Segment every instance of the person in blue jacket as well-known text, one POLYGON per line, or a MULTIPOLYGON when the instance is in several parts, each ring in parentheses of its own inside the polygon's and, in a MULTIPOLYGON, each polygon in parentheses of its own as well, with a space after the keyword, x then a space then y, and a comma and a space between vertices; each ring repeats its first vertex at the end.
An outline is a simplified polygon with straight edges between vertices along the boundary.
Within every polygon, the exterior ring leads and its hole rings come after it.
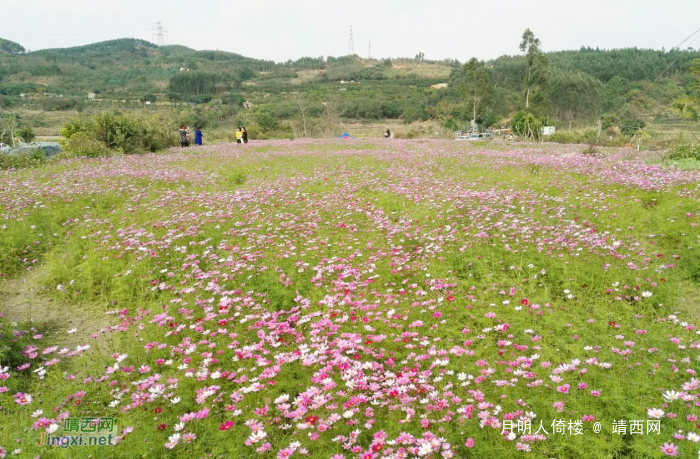
POLYGON ((195 145, 198 146, 202 146, 202 141, 203 135, 201 130, 201 126, 197 126, 196 130, 195 131, 195 145))

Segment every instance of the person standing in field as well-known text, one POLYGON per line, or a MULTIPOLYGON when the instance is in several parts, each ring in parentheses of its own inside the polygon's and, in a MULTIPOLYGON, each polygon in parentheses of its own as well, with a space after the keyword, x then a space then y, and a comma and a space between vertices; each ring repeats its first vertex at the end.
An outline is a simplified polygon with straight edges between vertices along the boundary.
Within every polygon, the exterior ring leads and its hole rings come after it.
POLYGON ((203 134, 201 130, 201 126, 197 126, 196 130, 195 131, 195 146, 202 146, 203 134))
POLYGON ((188 137, 188 133, 187 129, 184 125, 180 125, 179 131, 179 135, 181 147, 185 147, 189 146, 188 137))
POLYGON ((241 128, 242 127, 238 127, 238 128, 235 134, 236 142, 241 145, 242 141, 243 134, 241 128))
POLYGON ((384 137, 387 139, 391 138, 391 133, 389 129, 386 129, 385 134, 384 132, 384 137))
POLYGON ((248 142, 248 134, 246 128, 247 127, 242 127, 242 137, 243 143, 247 144, 248 142))

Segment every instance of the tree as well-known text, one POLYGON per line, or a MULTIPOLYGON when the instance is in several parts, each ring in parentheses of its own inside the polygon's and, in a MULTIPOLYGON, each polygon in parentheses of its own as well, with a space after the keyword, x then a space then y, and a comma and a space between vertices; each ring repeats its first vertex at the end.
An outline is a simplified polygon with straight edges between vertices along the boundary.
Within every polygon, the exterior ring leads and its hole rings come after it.
POLYGON ((299 96, 295 96, 294 100, 296 104, 299 109, 302 119, 303 137, 306 138, 308 137, 307 132, 307 108, 303 100, 299 96))
POLYGON ((691 79, 688 85, 688 89, 687 94, 674 100, 673 107, 685 118, 694 121, 700 120, 700 59, 695 59, 691 68, 690 69, 691 79))
POLYGON ((143 96, 142 95, 141 102, 147 102, 154 103, 157 101, 157 97, 153 94, 152 93, 148 93, 143 96))
POLYGON ((341 121, 342 116, 345 114, 346 109, 337 96, 332 95, 328 95, 322 103, 324 107, 321 117, 321 125, 325 135, 332 137, 337 136, 337 129, 341 121))
POLYGON ((4 115, 0 113, 0 129, 2 130, 2 134, 0 137, 6 137, 10 139, 13 148, 17 147, 16 142, 16 136, 19 124, 19 120, 17 115, 12 115, 8 114, 4 115))
POLYGON ((523 52, 527 62, 527 74, 525 80, 525 108, 528 109, 530 102, 530 94, 536 88, 543 89, 547 82, 548 72, 548 60, 541 49, 541 41, 535 37, 533 32, 529 28, 524 31, 520 45, 520 51, 523 52))
POLYGON ((424 59, 424 54, 423 52, 419 52, 415 57, 415 61, 418 62, 422 62, 424 59))
POLYGON ((475 124, 477 117, 477 111, 484 105, 489 104, 493 97, 493 86, 490 81, 489 76, 484 67, 476 58, 472 58, 462 67, 463 78, 459 85, 459 90, 463 98, 472 108, 472 119, 475 124))
POLYGON ((514 114, 511 121, 512 131, 518 136, 527 138, 532 140, 536 140, 540 138, 541 132, 543 125, 542 121, 527 111, 521 110, 514 114))
POLYGON ((455 119, 455 114, 458 110, 458 106, 450 101, 448 100, 443 100, 427 108, 428 114, 442 126, 444 127, 451 126, 455 123, 451 122, 455 119))
POLYGON ((17 136, 22 139, 23 142, 28 143, 32 142, 36 137, 32 128, 30 127, 24 127, 17 132, 17 136))
POLYGON ((0 38, 0 53, 10 54, 12 55, 25 54, 26 51, 24 47, 17 43, 12 41, 0 38))

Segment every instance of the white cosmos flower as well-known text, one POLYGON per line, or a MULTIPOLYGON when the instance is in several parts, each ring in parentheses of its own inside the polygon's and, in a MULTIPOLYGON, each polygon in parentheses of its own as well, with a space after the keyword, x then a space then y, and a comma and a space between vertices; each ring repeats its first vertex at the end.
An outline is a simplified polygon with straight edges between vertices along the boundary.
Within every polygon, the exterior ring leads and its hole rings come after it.
POLYGON ((664 412, 663 410, 656 408, 652 408, 647 410, 647 415, 651 418, 655 419, 659 419, 663 417, 665 413, 664 412))
POLYGON ((666 401, 671 402, 679 398, 680 396, 681 395, 677 392, 672 390, 671 391, 667 391, 663 393, 663 396, 666 401))
POLYGON ((50 434, 51 434, 57 431, 59 427, 59 425, 54 423, 47 428, 46 427, 46 432, 50 434))

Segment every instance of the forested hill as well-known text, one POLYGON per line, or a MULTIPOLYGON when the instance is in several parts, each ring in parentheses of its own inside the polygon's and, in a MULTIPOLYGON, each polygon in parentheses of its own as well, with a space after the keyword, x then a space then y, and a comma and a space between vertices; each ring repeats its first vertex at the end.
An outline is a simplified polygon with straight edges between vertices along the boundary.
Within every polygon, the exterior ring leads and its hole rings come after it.
MULTIPOLYGON (((221 51, 198 51, 182 46, 158 46, 147 41, 135 39, 114 40, 77 47, 26 52, 20 44, 0 39, 0 109, 24 104, 36 94, 58 94, 63 96, 61 102, 37 98, 44 110, 72 110, 87 102, 87 93, 97 93, 97 100, 171 101, 240 106, 245 99, 274 119, 285 120, 298 116, 299 98, 309 104, 311 116, 323 110, 321 103, 330 93, 341 101, 343 117, 363 119, 401 118, 407 121, 434 119, 446 125, 458 125, 471 118, 473 110, 465 102, 460 86, 466 77, 462 64, 454 60, 428 61, 420 54, 414 58, 370 60, 354 56, 332 57, 307 57, 278 63, 221 51), (448 82, 449 88, 434 88, 430 86, 448 82)), ((593 119, 608 111, 631 117, 656 116, 660 113, 672 116, 672 101, 691 92, 692 75, 689 70, 700 54, 696 49, 664 51, 631 48, 612 50, 583 49, 546 53, 548 69, 528 108, 539 116, 548 116, 554 120, 593 119)), ((480 100, 476 116, 483 124, 490 125, 522 108, 527 62, 523 55, 511 55, 477 63, 488 77, 489 89, 480 100)))

